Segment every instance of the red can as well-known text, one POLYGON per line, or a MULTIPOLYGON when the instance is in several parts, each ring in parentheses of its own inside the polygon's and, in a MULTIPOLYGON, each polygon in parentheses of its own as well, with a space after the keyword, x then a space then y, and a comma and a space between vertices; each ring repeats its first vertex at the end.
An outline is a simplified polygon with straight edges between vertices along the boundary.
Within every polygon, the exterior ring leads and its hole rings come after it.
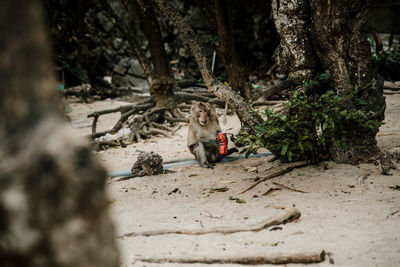
POLYGON ((227 152, 227 142, 226 133, 220 133, 218 134, 219 148, 219 154, 221 155, 225 155, 227 152))

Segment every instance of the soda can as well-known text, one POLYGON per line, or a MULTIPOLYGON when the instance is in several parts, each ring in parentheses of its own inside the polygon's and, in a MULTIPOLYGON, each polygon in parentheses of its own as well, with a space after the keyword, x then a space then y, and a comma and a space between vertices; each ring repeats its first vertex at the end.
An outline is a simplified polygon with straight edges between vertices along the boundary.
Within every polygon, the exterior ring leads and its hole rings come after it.
POLYGON ((219 154, 221 155, 225 155, 227 152, 227 142, 226 133, 220 133, 218 134, 219 148, 219 154))

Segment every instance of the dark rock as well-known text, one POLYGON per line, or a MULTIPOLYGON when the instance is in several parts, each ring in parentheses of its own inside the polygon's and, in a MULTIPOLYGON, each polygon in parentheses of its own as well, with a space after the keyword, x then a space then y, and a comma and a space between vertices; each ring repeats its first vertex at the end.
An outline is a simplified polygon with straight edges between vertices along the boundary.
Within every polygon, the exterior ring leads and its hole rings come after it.
POLYGON ((142 68, 138 60, 136 59, 131 59, 129 62, 130 68, 129 66, 128 74, 138 77, 144 77, 144 73, 142 68))
POLYGON ((148 153, 146 152, 140 152, 139 156, 138 157, 131 170, 131 172, 132 176, 136 176, 140 177, 144 176, 161 174, 164 173, 163 165, 162 164, 163 160, 161 156, 153 152, 148 153))

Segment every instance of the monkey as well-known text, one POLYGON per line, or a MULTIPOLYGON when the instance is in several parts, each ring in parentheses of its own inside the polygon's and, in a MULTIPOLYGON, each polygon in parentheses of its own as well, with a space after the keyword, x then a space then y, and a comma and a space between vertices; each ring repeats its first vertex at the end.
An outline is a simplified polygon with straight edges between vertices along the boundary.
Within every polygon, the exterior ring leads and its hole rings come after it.
POLYGON ((236 148, 228 150, 228 153, 222 156, 219 153, 219 144, 217 140, 218 134, 222 132, 219 123, 214 107, 207 103, 198 102, 194 104, 190 118, 187 139, 187 145, 190 151, 198 161, 200 166, 208 168, 213 168, 214 164, 219 161, 222 157, 237 151, 236 148))

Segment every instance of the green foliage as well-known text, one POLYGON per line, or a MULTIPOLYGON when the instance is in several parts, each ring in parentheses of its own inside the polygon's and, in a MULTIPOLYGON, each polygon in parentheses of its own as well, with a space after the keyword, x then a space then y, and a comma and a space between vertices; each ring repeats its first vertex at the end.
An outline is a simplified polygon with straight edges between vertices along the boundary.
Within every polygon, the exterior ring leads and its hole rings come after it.
POLYGON ((285 162, 304 159, 310 162, 314 163, 325 157, 330 146, 341 146, 346 149, 348 137, 353 134, 350 129, 357 131, 369 130, 376 131, 382 123, 367 118, 366 114, 362 109, 348 110, 339 108, 344 101, 353 101, 356 106, 361 107, 366 104, 364 100, 360 99, 356 96, 357 88, 355 88, 354 93, 344 99, 331 90, 323 92, 320 83, 325 77, 325 73, 312 80, 304 82, 301 88, 293 92, 293 95, 289 103, 285 105, 283 112, 278 113, 268 109, 263 114, 268 118, 262 124, 257 127, 255 133, 251 134, 244 134, 238 137, 235 143, 242 146, 247 145, 241 152, 246 154, 255 153, 259 148, 263 147, 268 149, 275 155, 279 156, 281 160, 285 162))

